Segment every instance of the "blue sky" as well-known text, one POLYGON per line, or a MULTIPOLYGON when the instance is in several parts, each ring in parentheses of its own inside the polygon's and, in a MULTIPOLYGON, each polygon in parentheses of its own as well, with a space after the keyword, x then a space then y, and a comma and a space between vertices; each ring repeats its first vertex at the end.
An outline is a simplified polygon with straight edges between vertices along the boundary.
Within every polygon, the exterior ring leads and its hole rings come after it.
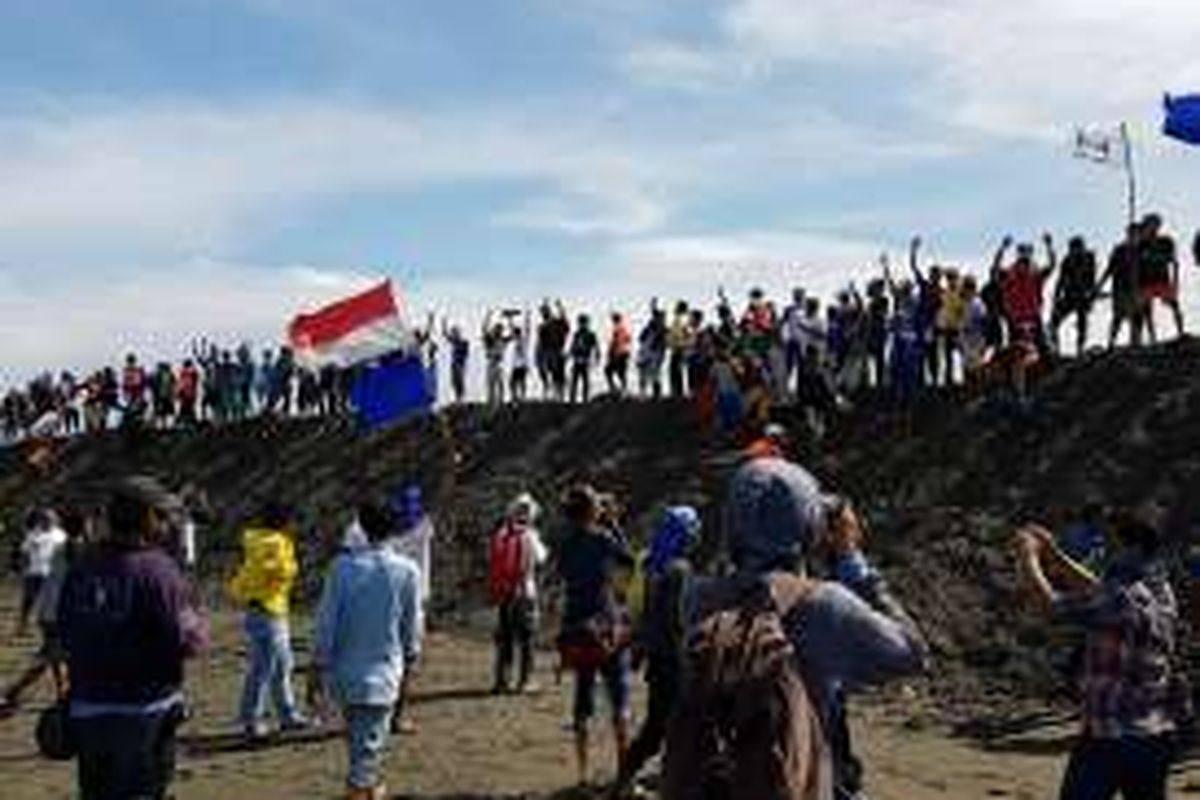
POLYGON ((1068 142, 1075 125, 1131 122, 1148 205, 1161 209, 1183 237, 1200 224, 1200 154, 1156 136, 1161 92, 1200 90, 1199 10, 1191 0, 1038 0, 934 2, 930 0, 464 0, 409 2, 400 0, 7 0, 0 9, 0 364, 0 378, 21 377, 40 367, 88 367, 134 347, 155 355, 176 355, 194 333, 271 342, 291 314, 387 273, 399 281, 413 314, 434 308, 473 324, 484 306, 529 303, 554 293, 599 312, 653 295, 707 298, 718 283, 737 290, 757 282, 777 291, 798 283, 826 291, 867 274, 880 249, 899 254, 911 233, 922 232, 937 258, 981 269, 999 236, 1083 232, 1107 249, 1124 213, 1120 173, 1072 160, 1068 142))

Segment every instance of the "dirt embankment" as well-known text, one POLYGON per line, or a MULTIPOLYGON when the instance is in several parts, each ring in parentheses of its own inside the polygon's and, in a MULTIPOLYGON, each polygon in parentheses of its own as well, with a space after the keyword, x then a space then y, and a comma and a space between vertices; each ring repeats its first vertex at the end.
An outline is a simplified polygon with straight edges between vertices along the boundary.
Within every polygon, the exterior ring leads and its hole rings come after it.
MULTIPOLYGON (((945 708, 967 713, 1011 703, 1013 696, 1045 697, 1058 684, 1052 660, 1058 635, 1031 621, 1016 602, 1006 546, 1012 523, 1028 516, 1055 518, 1093 499, 1112 505, 1156 501, 1176 544, 1187 545, 1200 505, 1200 387, 1200 345, 1190 341, 1138 353, 1093 356, 1066 365, 1042 380, 1029 407, 938 397, 917 411, 909 433, 878 402, 864 401, 819 444, 801 440, 802 459, 829 484, 858 499, 872 517, 874 555, 923 624, 936 650, 938 696, 945 708)), ((521 408, 461 408, 375 433, 360 434, 346 421, 306 420, 255 422, 202 432, 119 434, 61 444, 48 477, 32 473, 18 448, 0 452, 0 505, 12 535, 24 507, 81 495, 90 485, 131 470, 156 472, 177 486, 189 481, 205 489, 213 511, 204 542, 206 560, 218 572, 236 550, 239 522, 266 498, 277 497, 297 508, 310 577, 333 546, 356 498, 414 481, 421 485, 439 524, 434 607, 449 618, 464 618, 481 600, 486 535, 506 502, 520 491, 531 490, 549 507, 545 525, 552 539, 557 522, 553 502, 573 480, 589 479, 617 493, 629 507, 630 529, 636 537, 665 502, 696 502, 714 519, 723 473, 686 404, 602 400, 584 408, 535 403, 521 408)))

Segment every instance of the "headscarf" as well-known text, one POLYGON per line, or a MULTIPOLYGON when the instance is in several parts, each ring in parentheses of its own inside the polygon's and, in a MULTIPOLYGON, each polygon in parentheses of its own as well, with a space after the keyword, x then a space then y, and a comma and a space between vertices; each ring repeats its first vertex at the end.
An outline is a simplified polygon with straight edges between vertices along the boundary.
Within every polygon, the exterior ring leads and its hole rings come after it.
POLYGON ((400 532, 405 532, 414 528, 424 516, 423 499, 420 487, 414 483, 405 486, 399 491, 395 493, 392 499, 392 507, 397 516, 398 528, 400 532))
POLYGON ((523 510, 525 514, 528 525, 533 525, 540 515, 541 509, 535 498, 529 492, 524 492, 516 497, 508 506, 506 510, 506 517, 511 520, 516 518, 523 510))
POLYGON ((837 498, 822 493, 816 479, 800 466, 780 458, 767 457, 750 460, 738 469, 731 481, 726 502, 725 527, 730 556, 740 571, 763 572, 797 565, 816 539, 823 534, 829 513, 836 507, 837 498))
POLYGON ((700 520, 697 511, 691 506, 682 505, 666 508, 651 540, 644 566, 647 576, 656 577, 663 575, 671 562, 685 555, 696 543, 700 526, 700 520))

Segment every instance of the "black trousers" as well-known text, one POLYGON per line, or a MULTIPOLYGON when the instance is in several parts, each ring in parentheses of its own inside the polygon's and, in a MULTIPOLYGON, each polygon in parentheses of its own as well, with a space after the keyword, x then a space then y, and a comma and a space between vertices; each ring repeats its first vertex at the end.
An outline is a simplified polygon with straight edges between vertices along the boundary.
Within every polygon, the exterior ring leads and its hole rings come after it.
POLYGON ((82 800, 163 800, 174 776, 175 764, 175 733, 181 717, 181 710, 175 709, 152 715, 107 715, 71 721, 71 729, 78 751, 78 783, 82 800))
POLYGON ((501 604, 498 608, 497 617, 494 683, 497 688, 508 688, 515 654, 519 651, 518 684, 524 686, 532 677, 534 665, 533 645, 536 627, 536 606, 534 601, 526 598, 515 598, 501 604))
POLYGON ((673 664, 656 664, 652 658, 647 671, 648 695, 646 715, 630 747, 622 768, 622 780, 631 781, 637 774, 663 747, 668 727, 679 693, 678 670, 673 664))
POLYGON ((1060 800, 1110 800, 1120 794, 1124 800, 1166 800, 1167 779, 1174 754, 1174 740, 1170 735, 1152 737, 1140 737, 1130 736, 1117 739, 1082 739, 1071 754, 1061 789, 1060 800))

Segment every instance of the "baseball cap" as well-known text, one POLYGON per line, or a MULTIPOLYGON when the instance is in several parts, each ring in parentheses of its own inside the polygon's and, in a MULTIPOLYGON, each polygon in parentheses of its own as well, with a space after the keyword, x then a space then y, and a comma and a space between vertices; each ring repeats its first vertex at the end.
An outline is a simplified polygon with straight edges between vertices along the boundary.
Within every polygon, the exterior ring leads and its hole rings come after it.
POLYGON ((148 475, 130 475, 118 481, 114 488, 114 494, 140 503, 146 506, 171 514, 179 514, 184 512, 185 508, 183 503, 178 496, 171 492, 157 479, 148 475))

